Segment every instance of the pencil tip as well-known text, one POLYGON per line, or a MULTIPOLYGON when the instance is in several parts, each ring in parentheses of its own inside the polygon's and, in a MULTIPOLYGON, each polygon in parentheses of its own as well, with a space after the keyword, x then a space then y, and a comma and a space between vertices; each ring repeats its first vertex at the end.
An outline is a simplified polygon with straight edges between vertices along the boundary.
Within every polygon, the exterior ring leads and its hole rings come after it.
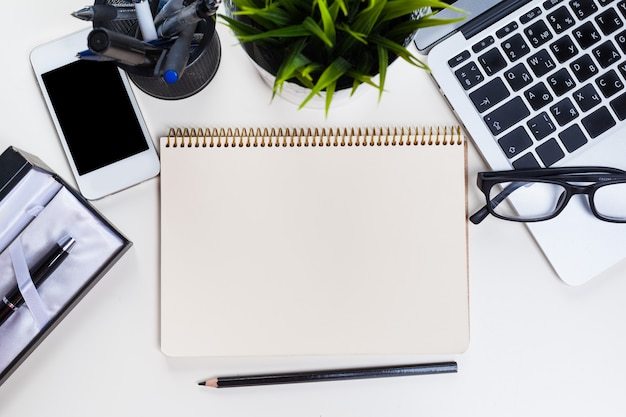
POLYGON ((199 382, 198 385, 215 388, 218 388, 219 386, 218 382, 218 378, 210 378, 210 379, 203 381, 199 382))

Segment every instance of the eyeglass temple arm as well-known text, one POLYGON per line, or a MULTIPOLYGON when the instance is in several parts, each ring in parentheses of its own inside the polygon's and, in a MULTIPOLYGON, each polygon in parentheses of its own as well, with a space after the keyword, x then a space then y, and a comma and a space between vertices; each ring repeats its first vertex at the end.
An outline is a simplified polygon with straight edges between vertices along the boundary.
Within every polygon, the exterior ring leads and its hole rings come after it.
POLYGON ((468 218, 474 224, 478 224, 484 220, 490 213, 488 207, 490 206, 493 208, 497 207, 500 203, 506 199, 509 195, 519 188, 523 186, 526 182, 519 181, 513 182, 508 185, 498 194, 492 199, 488 201, 488 203, 468 218))

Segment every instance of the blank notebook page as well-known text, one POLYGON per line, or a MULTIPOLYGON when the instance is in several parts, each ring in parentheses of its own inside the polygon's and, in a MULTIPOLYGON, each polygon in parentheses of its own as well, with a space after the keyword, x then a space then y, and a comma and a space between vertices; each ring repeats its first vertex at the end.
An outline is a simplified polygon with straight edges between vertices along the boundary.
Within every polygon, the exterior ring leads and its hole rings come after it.
POLYGON ((469 339, 466 201, 466 143, 458 130, 451 134, 396 133, 403 130, 312 132, 261 133, 229 132, 208 129, 200 135, 186 130, 161 139, 161 350, 169 356, 330 355, 460 353, 466 349, 469 339))

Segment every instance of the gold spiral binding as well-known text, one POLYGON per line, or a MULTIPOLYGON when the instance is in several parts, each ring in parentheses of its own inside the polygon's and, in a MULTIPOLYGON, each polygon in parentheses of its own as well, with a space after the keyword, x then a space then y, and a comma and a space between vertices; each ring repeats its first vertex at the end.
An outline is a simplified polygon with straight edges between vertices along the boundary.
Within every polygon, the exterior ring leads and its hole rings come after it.
POLYGON ((231 148, 244 147, 322 147, 353 146, 357 147, 392 146, 454 145, 462 145, 464 141, 460 126, 446 127, 434 127, 385 127, 317 128, 198 128, 170 128, 168 133, 166 147, 182 148, 205 147, 231 148))

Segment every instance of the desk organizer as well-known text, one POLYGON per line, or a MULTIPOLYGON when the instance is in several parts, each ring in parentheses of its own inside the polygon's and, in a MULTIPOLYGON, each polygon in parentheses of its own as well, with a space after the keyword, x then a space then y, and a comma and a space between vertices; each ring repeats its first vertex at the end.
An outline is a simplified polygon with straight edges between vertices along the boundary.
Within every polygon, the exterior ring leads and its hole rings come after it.
POLYGON ((119 260, 132 244, 87 201, 36 157, 10 146, 0 156, 0 386, 5 381, 112 266, 119 260), (58 242, 69 236, 75 241, 63 261, 58 263, 44 262, 45 268, 37 267, 50 251, 58 247, 58 242), (39 275, 36 270, 51 271, 45 279, 38 279, 39 275))
MULTIPOLYGON (((189 57, 183 74, 177 82, 171 83, 166 82, 158 73, 158 69, 153 65, 135 65, 117 64, 128 73, 129 77, 138 88, 147 94, 159 99, 172 100, 187 98, 201 91, 211 82, 217 72, 221 59, 221 46, 219 37, 215 29, 215 19, 207 19, 198 23, 194 32, 194 42, 189 52, 189 57)), ((141 34, 137 20, 131 19, 130 20, 94 21, 93 25, 94 29, 103 28, 134 37, 141 40, 141 34)), ((93 5, 125 6, 129 4, 127 0, 95 0, 93 5)), ((149 0, 153 16, 157 13, 158 0, 149 0)), ((159 60, 156 66, 161 65, 159 60)))

